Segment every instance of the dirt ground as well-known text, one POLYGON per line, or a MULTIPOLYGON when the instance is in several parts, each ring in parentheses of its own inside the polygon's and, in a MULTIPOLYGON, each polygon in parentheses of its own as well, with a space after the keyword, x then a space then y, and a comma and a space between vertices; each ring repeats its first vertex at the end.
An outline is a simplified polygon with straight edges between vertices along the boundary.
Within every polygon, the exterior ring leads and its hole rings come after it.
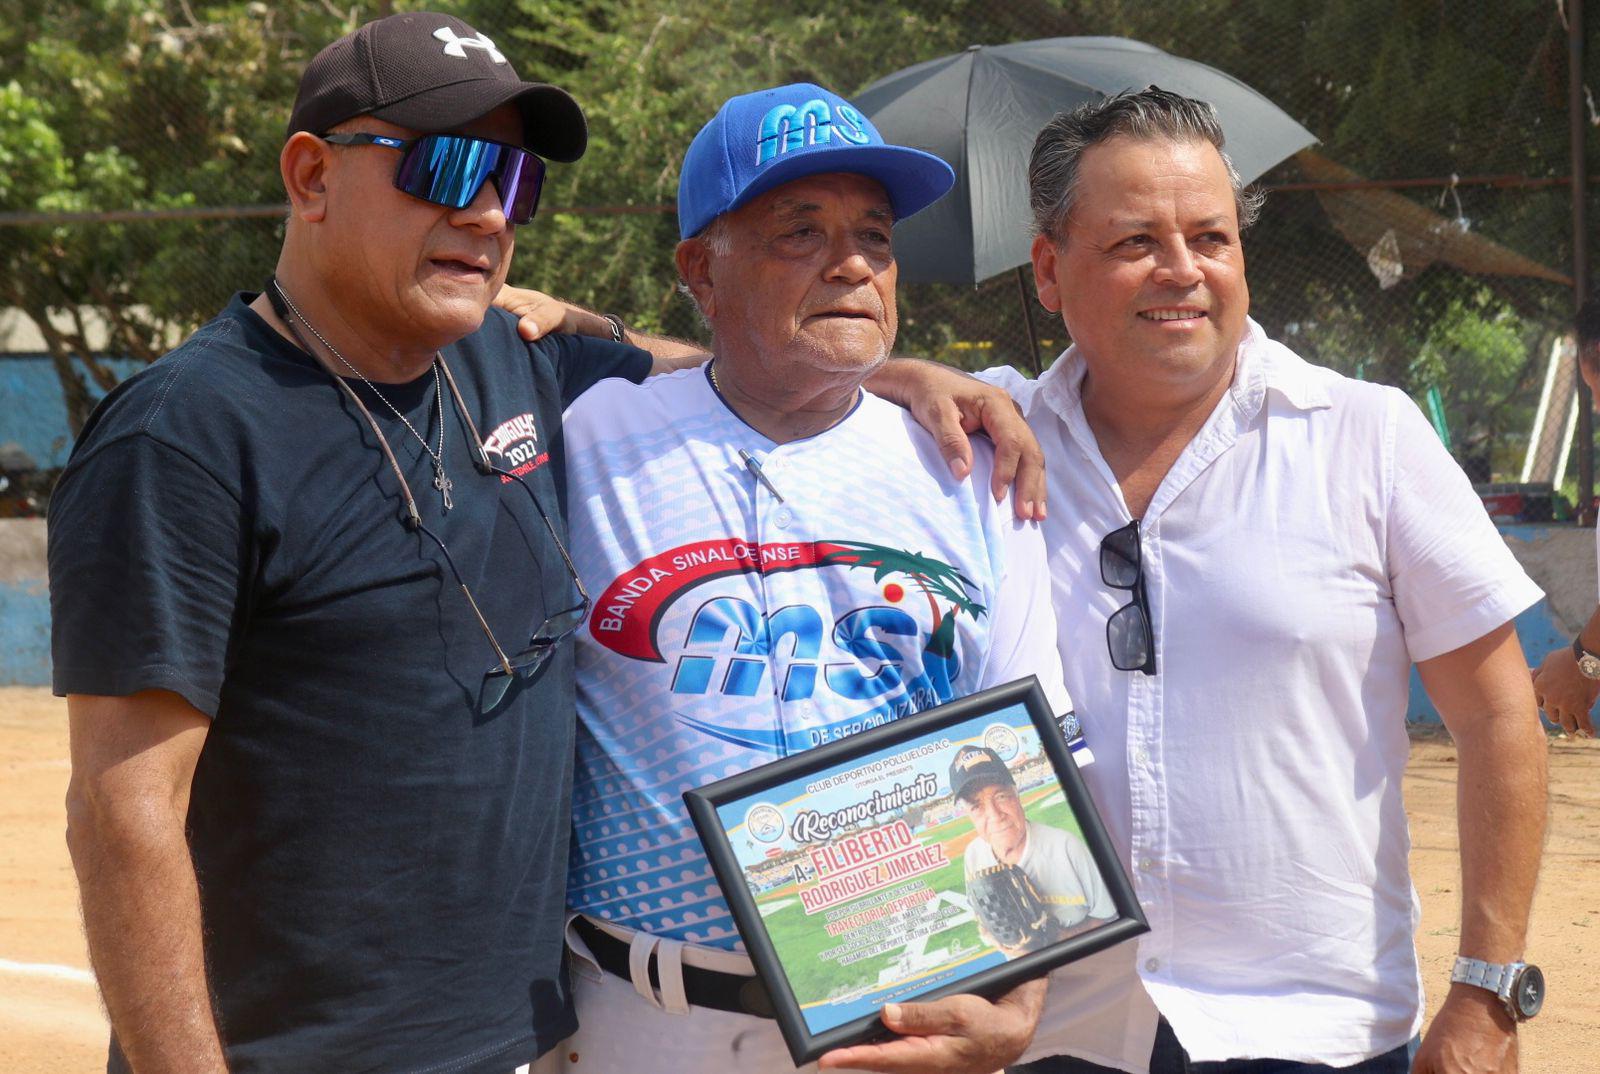
MULTIPOLYGON (((63 841, 63 798, 69 775, 64 704, 41 689, 0 687, 0 874, 0 1070, 9 1074, 75 1074, 104 1069, 105 1023, 91 979, 75 902, 75 883, 63 841)), ((1546 971, 1551 997, 1543 1015, 1522 1032, 1523 1071, 1558 1074, 1600 1070, 1600 741, 1551 740, 1551 824, 1528 950, 1546 971)), ((1418 941, 1431 1000, 1437 1002, 1455 950, 1459 897, 1454 816, 1456 753, 1446 737, 1415 740, 1405 786, 1413 837, 1412 870, 1425 910, 1418 941)))

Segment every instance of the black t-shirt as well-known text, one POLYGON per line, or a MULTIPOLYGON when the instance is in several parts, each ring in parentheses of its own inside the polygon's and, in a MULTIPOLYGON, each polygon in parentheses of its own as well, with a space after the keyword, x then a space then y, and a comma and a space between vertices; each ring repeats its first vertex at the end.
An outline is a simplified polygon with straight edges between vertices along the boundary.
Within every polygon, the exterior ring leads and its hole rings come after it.
MULTIPOLYGON (((233 1071, 506 1071, 545 1050, 576 1028, 560 965, 573 748, 572 645, 488 712, 479 693, 494 654, 436 545, 402 523, 403 498, 368 425, 323 369, 249 310, 245 294, 179 348, 112 391, 86 426, 50 504, 49 548, 56 692, 111 695, 166 688, 214 718, 194 776, 188 823, 206 933, 208 970, 233 1071)), ((546 615, 577 603, 569 574, 525 490, 473 469, 466 430, 444 389, 445 460, 455 507, 444 513, 430 458, 396 415, 364 385, 351 381, 385 433, 430 529, 441 538, 504 649, 517 653, 546 615)), ((648 375, 648 354, 608 342, 563 335, 523 344, 510 316, 492 309, 482 329, 443 352, 496 464, 523 473, 564 538, 560 416, 566 404, 602 377, 648 375)), ((440 431, 432 372, 380 391, 434 447, 440 431)))

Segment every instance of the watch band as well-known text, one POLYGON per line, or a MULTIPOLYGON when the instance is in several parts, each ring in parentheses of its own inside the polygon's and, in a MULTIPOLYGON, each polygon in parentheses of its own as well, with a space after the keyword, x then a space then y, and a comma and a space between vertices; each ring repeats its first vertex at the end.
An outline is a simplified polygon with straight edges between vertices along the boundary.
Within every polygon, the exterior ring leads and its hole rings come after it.
POLYGON ((1520 960, 1506 964, 1497 964, 1462 956, 1455 960, 1450 981, 1482 988, 1494 994, 1513 1023, 1521 1023, 1534 1017, 1541 1011, 1545 998, 1545 984, 1542 972, 1537 967, 1520 960))
POLYGON ((610 328, 612 341, 618 343, 626 343, 626 329, 623 321, 617 315, 607 313, 599 315, 607 322, 610 328))
POLYGON ((1497 964, 1459 955, 1454 964, 1450 978, 1453 983, 1464 983, 1480 987, 1501 996, 1508 996, 1512 978, 1523 963, 1497 964))

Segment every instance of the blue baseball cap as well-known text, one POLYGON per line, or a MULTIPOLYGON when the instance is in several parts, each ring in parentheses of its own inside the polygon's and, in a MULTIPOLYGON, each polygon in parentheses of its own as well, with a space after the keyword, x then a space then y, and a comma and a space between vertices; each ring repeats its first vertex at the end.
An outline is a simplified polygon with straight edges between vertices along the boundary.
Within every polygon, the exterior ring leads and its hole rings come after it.
POLYGON ((811 83, 798 83, 730 98, 694 138, 686 154, 679 179, 678 208, 681 238, 695 236, 717 217, 782 184, 811 175, 826 173, 857 173, 877 180, 888 192, 896 221, 905 219, 938 200, 955 184, 954 172, 944 160, 926 151, 887 144, 869 119, 842 97, 811 83))

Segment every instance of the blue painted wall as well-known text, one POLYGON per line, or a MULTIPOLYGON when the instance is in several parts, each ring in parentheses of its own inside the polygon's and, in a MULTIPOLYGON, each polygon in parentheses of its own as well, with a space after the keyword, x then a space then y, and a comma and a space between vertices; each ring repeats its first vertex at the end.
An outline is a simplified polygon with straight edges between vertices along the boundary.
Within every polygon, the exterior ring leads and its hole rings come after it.
MULTIPOLYGON (((55 469, 65 464, 71 445, 66 409, 58 377, 48 356, 41 354, 0 354, 0 448, 13 443, 29 455, 40 469, 55 469)), ((107 361, 120 377, 125 377, 144 365, 128 358, 107 361)), ((90 391, 97 398, 104 394, 90 380, 90 391)))
POLYGON ((0 684, 46 685, 50 678, 49 609, 45 564, 45 525, 42 519, 0 519, 0 684))
POLYGON ((20 584, 0 582, 0 685, 48 685, 50 681, 50 624, 48 596, 43 577, 34 582, 20 584))
MULTIPOLYGON (((49 612, 45 565, 42 553, 43 520, 0 520, 0 684, 46 685, 50 682, 49 612)), ((1544 654, 1569 642, 1568 632, 1559 625, 1548 600, 1543 600, 1517 618, 1516 628, 1530 662, 1536 663, 1544 654)), ((1408 719, 1416 722, 1437 723, 1440 719, 1413 669, 1408 719)), ((1504 527, 1506 531, 1524 539, 1512 543, 1513 549, 1537 545, 1541 538, 1528 527, 1504 527)))
MULTIPOLYGON (((42 532, 24 528, 43 525, 37 520, 0 520, 0 684, 48 684, 50 680, 48 599, 42 550, 42 532)), ((58 380, 47 355, 0 355, 0 447, 14 443, 45 469, 63 466, 70 451, 66 414, 58 380)), ((1545 653, 1568 642, 1569 631, 1560 626, 1548 599, 1519 616, 1515 625, 1530 661, 1536 663, 1545 653)), ((1500 527, 1519 556, 1531 558, 1540 546, 1571 527, 1511 524, 1500 527)), ((1412 721, 1439 722, 1439 718, 1413 669, 1409 713, 1412 721)), ((124 376, 141 366, 136 362, 118 359, 111 364, 124 376)), ((1534 577, 1551 593, 1563 582, 1546 578, 1534 577)), ((1592 611, 1595 587, 1590 583, 1583 599, 1592 611)), ((1587 537, 1578 546, 1587 547, 1587 537)))

